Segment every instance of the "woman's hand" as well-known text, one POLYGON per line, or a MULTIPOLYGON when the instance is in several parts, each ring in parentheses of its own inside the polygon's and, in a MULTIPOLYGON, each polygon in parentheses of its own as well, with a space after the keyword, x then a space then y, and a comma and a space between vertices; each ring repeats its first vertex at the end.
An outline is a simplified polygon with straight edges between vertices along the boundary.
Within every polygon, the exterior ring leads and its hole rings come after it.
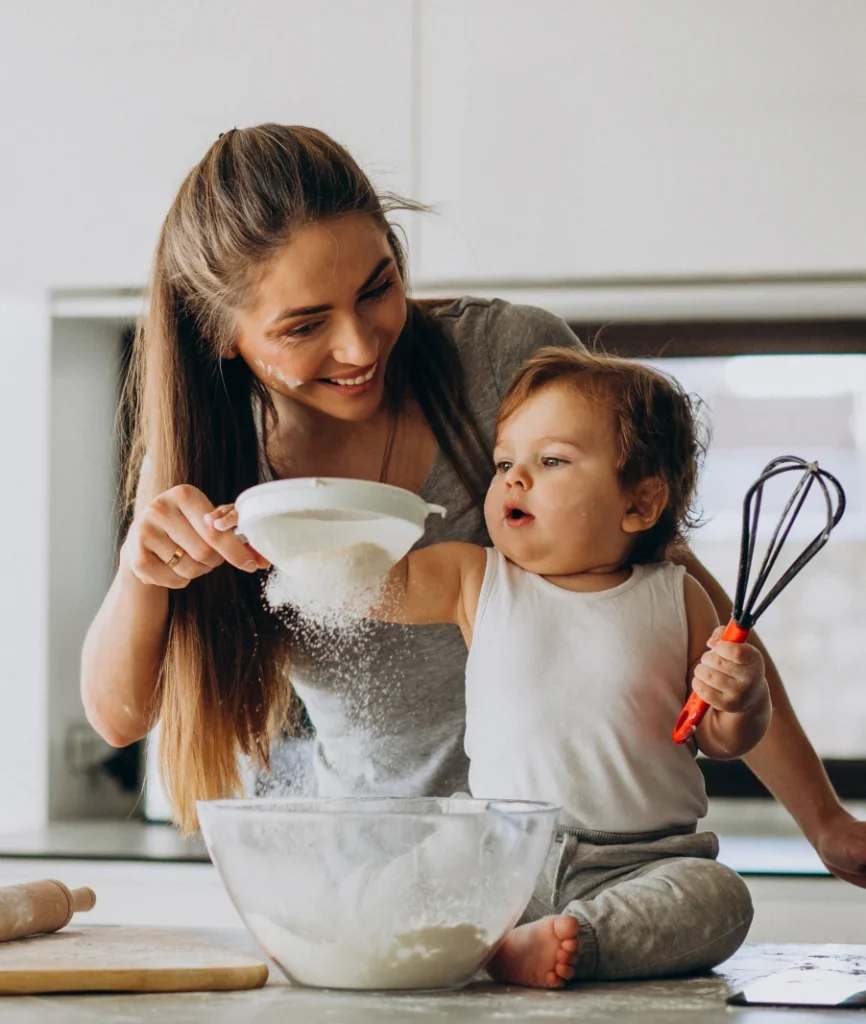
POLYGON ((866 821, 858 821, 846 811, 840 808, 839 813, 823 826, 814 841, 815 848, 827 868, 837 877, 860 887, 866 888, 866 821))
POLYGON ((173 589, 184 589, 190 582, 226 562, 241 570, 252 573, 269 567, 269 562, 234 533, 237 517, 232 505, 214 506, 201 491, 191 485, 179 485, 155 497, 136 516, 121 550, 120 562, 143 583, 173 589))

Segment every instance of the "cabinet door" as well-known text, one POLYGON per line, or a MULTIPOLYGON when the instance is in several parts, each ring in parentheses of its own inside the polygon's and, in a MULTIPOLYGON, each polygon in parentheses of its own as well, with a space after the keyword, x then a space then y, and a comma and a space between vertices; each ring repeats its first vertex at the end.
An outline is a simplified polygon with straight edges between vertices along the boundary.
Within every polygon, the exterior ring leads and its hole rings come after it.
POLYGON ((146 279, 160 224, 182 179, 221 131, 268 121, 307 124, 323 129, 345 144, 386 189, 407 190, 409 179, 411 7, 405 0, 257 0, 246 5, 235 0, 151 0, 143 2, 31 0, 0 5, 0 94, 3 98, 0 283, 10 291, 29 286, 140 286, 146 279))
POLYGON ((421 198, 439 206, 440 216, 424 220, 415 280, 509 283, 561 280, 766 275, 837 274, 866 268, 866 5, 858 0, 593 0, 422 0, 421 198))

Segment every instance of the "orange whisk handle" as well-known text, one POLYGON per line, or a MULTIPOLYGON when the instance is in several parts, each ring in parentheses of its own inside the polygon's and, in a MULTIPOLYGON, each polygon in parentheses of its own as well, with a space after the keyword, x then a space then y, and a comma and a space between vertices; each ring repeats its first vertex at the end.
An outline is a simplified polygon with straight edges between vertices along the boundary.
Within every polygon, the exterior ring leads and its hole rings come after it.
MULTIPOLYGON (((683 744, 693 735, 710 706, 696 694, 692 691, 678 718, 672 734, 673 741, 678 744, 683 744)), ((743 628, 732 619, 726 627, 721 639, 737 643, 744 643, 751 631, 743 628)))

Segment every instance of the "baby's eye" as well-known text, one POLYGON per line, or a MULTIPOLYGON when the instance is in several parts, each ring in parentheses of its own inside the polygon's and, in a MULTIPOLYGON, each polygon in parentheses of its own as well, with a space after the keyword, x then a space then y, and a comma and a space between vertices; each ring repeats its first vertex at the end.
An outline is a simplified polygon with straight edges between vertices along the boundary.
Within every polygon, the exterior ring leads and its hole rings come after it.
POLYGON ((566 464, 566 460, 558 457, 545 457, 541 460, 543 465, 548 468, 554 468, 558 466, 566 464))
POLYGON ((506 473, 510 468, 514 464, 506 460, 500 460, 495 463, 495 467, 497 472, 502 473, 506 473))

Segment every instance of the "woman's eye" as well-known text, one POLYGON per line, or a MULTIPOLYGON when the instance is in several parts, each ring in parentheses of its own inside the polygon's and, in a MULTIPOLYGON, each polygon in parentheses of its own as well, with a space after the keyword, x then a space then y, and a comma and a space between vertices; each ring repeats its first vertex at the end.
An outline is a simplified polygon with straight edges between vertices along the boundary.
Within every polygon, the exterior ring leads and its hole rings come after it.
POLYGON ((374 301, 384 296, 392 288, 394 283, 392 279, 388 279, 372 290, 361 295, 360 298, 363 301, 374 301))
POLYGON ((282 336, 284 340, 293 339, 302 339, 311 335, 321 325, 322 321, 314 321, 286 331, 282 336))
POLYGON ((555 457, 545 457, 541 460, 543 465, 548 468, 553 468, 565 464, 566 460, 555 457))

